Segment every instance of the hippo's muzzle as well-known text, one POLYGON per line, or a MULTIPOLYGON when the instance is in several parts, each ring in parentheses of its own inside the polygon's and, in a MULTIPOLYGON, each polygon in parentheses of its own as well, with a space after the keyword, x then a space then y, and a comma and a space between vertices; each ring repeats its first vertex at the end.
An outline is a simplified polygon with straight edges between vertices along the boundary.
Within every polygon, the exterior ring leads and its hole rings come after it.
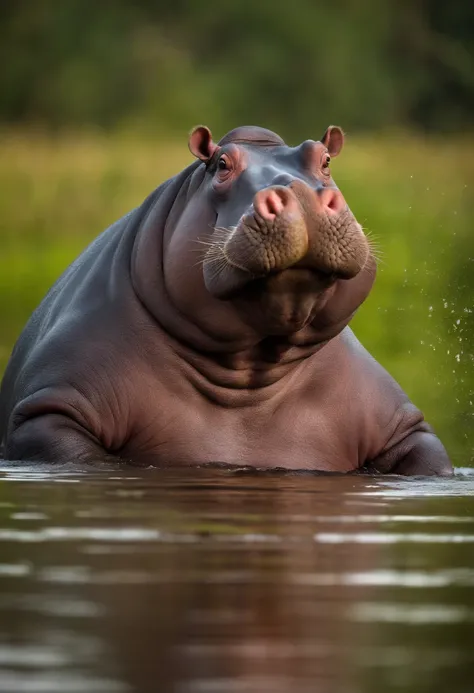
POLYGON ((259 191, 255 196, 251 208, 228 233, 225 237, 220 237, 208 253, 204 262, 204 276, 207 288, 216 296, 224 298, 242 288, 251 281, 292 268, 303 268, 328 277, 350 279, 356 276, 366 263, 369 253, 369 244, 360 226, 347 205, 341 192, 335 188, 323 188, 315 190, 301 180, 295 180, 288 186, 272 186, 259 191))

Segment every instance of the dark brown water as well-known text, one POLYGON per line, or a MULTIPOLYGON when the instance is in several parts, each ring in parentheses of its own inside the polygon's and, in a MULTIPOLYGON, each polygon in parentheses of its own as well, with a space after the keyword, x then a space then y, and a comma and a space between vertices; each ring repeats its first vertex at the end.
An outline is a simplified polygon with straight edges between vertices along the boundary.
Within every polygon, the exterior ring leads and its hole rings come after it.
POLYGON ((66 693, 167 692, 186 693, 310 693, 473 692, 474 685, 474 470, 460 470, 452 480, 351 477, 254 475, 215 469, 120 471, 29 470, 12 467, 0 473, 0 693, 66 693))

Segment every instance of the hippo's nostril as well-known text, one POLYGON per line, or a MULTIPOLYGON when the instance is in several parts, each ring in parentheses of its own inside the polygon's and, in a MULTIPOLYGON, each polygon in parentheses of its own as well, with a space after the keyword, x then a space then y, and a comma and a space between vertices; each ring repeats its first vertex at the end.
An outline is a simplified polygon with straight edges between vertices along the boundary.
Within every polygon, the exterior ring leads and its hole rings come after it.
POLYGON ((268 188, 257 193, 254 199, 254 207, 257 213, 263 218, 268 220, 272 220, 281 215, 288 203, 288 192, 283 188, 268 188))
POLYGON ((268 211, 275 216, 281 213, 283 209, 283 204, 281 198, 274 192, 273 192, 267 196, 266 205, 268 211))
POLYGON ((322 205, 324 211, 328 214, 337 214, 341 212, 345 206, 345 201, 343 196, 338 190, 325 188, 320 194, 320 201, 322 205))

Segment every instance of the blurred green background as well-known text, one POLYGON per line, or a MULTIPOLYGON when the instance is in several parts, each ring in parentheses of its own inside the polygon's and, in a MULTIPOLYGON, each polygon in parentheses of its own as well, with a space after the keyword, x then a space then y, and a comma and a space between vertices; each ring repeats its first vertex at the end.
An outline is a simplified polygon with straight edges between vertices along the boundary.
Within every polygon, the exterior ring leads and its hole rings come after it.
POLYGON ((321 136, 328 123, 339 123, 348 133, 346 148, 333 167, 334 175, 360 222, 376 237, 383 256, 376 286, 352 325, 368 349, 397 379, 435 427, 457 465, 469 465, 474 459, 474 235, 474 3, 463 0, 400 0, 351 0, 278 2, 166 0, 3 0, 0 6, 0 358, 0 374, 24 322, 54 280, 95 235, 142 200, 155 186, 190 162, 186 134, 197 122, 209 125, 217 138, 236 125, 256 124, 275 129, 291 144, 321 136))

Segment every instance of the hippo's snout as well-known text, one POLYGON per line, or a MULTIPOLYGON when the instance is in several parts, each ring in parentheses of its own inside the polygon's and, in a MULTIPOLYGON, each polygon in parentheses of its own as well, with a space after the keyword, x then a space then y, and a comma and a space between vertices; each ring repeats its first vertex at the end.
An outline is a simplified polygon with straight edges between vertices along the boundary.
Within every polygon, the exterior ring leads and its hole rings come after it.
POLYGON ((230 235, 224 247, 224 254, 230 264, 258 278, 273 272, 281 271, 295 264, 305 256, 308 248, 308 235, 302 209, 294 193, 289 187, 274 186, 258 191, 255 196, 252 207, 248 213, 242 217, 237 226, 230 235))
POLYGON ((253 277, 261 277, 293 267, 301 267, 345 279, 354 277, 362 268, 366 261, 369 251, 368 244, 360 226, 349 209, 341 192, 335 188, 325 188, 315 190, 300 180, 295 180, 288 186, 272 186, 256 192, 251 209, 243 216, 227 238, 223 248, 224 257, 231 266, 253 277))

